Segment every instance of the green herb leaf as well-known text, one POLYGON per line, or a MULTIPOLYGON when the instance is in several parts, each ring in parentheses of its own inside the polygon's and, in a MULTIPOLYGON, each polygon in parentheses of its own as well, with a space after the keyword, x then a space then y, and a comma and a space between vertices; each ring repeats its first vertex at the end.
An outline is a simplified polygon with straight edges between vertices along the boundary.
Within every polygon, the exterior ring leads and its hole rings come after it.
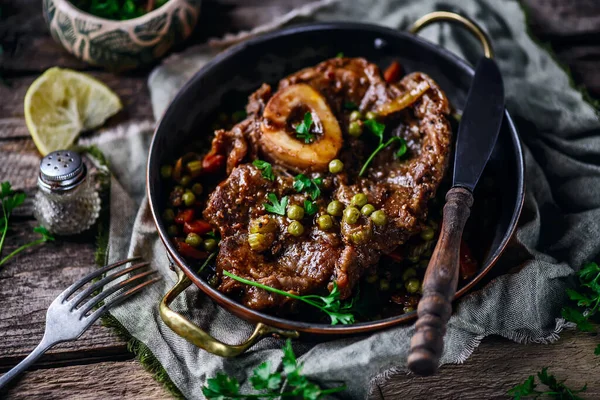
POLYGON ((203 387, 202 392, 208 399, 223 400, 230 398, 239 398, 239 382, 235 379, 223 373, 217 373, 216 378, 209 378, 207 381, 207 385, 203 387))
POLYGON ((580 311, 570 307, 564 307, 561 314, 565 320, 572 322, 576 324, 578 329, 585 332, 592 332, 595 330, 593 325, 589 322, 587 317, 580 311))
POLYGON ((353 315, 350 311, 352 305, 342 304, 340 300, 340 293, 336 283, 334 281, 332 290, 327 296, 311 295, 297 295, 278 289, 253 281, 240 277, 224 269, 223 274, 241 283, 260 288, 264 290, 301 301, 309 305, 319 309, 324 312, 330 317, 332 326, 338 323, 347 324, 352 324, 355 320, 353 315))
POLYGON ((315 203, 308 200, 304 200, 304 207, 306 214, 310 215, 314 215, 318 210, 318 206, 315 203))
POLYGON ((400 143, 400 147, 399 148, 395 153, 395 158, 397 158, 397 159, 402 157, 407 153, 408 149, 406 141, 403 138, 397 137, 399 139, 398 142, 400 143))
POLYGON ((272 165, 268 162, 262 160, 256 159, 252 163, 257 169, 261 170, 262 177, 270 181, 274 181, 275 177, 273 172, 272 169, 272 165))
POLYGON ((336 54, 336 58, 342 58, 344 57, 344 53, 343 52, 339 52, 336 54))
POLYGON ((536 385, 534 381, 535 379, 533 375, 530 375, 523 384, 517 385, 510 389, 507 394, 514 397, 512 399, 519 400, 525 397, 530 396, 533 394, 540 393, 535 390, 536 385))
POLYGON ((285 215, 288 202, 288 196, 281 197, 281 201, 277 199, 277 196, 273 193, 268 193, 267 197, 271 203, 271 204, 266 203, 263 205, 266 211, 272 213, 280 215, 285 215))
POLYGON ((600 355, 600 342, 595 349, 594 352, 595 355, 600 355))
POLYGON ((312 114, 309 112, 305 112, 304 118, 302 122, 296 126, 296 133, 297 131, 296 138, 304 140, 305 144, 309 144, 314 141, 315 135, 311 131, 311 126, 313 125, 312 114))
POLYGON ((584 385, 581 389, 575 390, 568 387, 562 382, 558 381, 555 376, 548 373, 548 368, 546 367, 536 374, 540 382, 548 387, 549 391, 540 391, 536 390, 535 379, 533 375, 529 376, 523 384, 517 385, 509 390, 507 393, 513 397, 513 399, 518 400, 531 397, 536 399, 542 396, 548 396, 556 399, 571 400, 584 400, 576 394, 587 390, 587 385, 584 385))
POLYGON ((270 390, 276 390, 280 388, 282 380, 281 373, 271 373, 271 367, 269 362, 264 362, 253 370, 253 376, 251 376, 250 381, 254 389, 259 390, 269 389, 270 390))
POLYGON ((379 143, 380 145, 383 141, 383 134, 386 128, 385 124, 377 122, 376 120, 372 119, 363 122, 363 125, 368 128, 371 132, 372 133, 379 138, 379 143))
POLYGON ((346 100, 348 101, 344 101, 343 106, 344 109, 352 111, 352 110, 356 110, 358 109, 358 105, 355 102, 346 100))
POLYGON ((321 194, 320 187, 322 184, 322 178, 316 178, 312 180, 303 174, 300 174, 295 177, 295 180, 293 186, 297 192, 305 192, 309 194, 312 200, 316 200, 321 194))
POLYGON ((45 241, 52 241, 56 239, 52 236, 52 235, 45 227, 41 226, 38 226, 33 228, 33 231, 42 235, 42 239, 45 241))

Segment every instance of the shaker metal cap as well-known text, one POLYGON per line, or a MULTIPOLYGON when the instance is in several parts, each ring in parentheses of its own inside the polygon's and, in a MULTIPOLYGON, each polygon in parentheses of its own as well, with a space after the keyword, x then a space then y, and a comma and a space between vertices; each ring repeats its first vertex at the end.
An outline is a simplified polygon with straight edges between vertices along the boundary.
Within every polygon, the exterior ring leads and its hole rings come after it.
POLYGON ((66 150, 61 150, 50 153, 41 160, 39 169, 40 169, 38 181, 43 187, 54 190, 67 190, 71 189, 80 183, 85 178, 86 172, 86 168, 81 157, 77 152, 66 150))

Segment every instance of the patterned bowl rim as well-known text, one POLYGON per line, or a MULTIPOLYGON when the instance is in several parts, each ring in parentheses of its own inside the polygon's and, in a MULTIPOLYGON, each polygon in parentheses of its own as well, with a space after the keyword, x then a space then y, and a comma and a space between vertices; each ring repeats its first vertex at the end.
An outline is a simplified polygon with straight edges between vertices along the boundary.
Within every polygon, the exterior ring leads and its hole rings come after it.
MULTIPOLYGON (((99 17, 80 9, 68 0, 50 0, 55 4, 56 9, 79 17, 92 22, 117 25, 122 26, 134 26, 145 23, 162 14, 169 12, 172 8, 176 7, 187 0, 169 0, 164 4, 158 8, 153 10, 150 12, 136 18, 125 20, 116 20, 99 17)), ((197 1, 196 7, 199 8, 201 1, 197 1)), ((187 3, 192 6, 193 4, 187 3)))

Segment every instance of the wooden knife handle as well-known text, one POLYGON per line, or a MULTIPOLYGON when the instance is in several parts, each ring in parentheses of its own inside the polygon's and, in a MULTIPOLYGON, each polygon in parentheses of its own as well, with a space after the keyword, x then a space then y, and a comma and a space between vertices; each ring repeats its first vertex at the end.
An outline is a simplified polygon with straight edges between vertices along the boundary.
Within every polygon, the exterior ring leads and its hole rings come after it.
POLYGON ((443 218, 440 236, 428 266, 423 283, 423 295, 418 306, 418 319, 415 325, 415 332, 412 338, 410 352, 408 358, 408 366, 411 371, 418 375, 426 376, 434 374, 437 370, 443 347, 443 340, 446 330, 446 326, 452 311, 451 303, 456 291, 459 273, 459 255, 461 239, 465 224, 470 214, 470 208, 473 203, 473 195, 467 188, 455 187, 448 191, 443 212, 443 218))

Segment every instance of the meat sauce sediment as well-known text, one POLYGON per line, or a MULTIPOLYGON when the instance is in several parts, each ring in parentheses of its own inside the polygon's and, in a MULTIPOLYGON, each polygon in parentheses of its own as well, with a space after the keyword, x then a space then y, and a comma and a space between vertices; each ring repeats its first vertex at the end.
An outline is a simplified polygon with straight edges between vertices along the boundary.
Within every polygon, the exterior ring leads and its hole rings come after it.
MULTIPOLYGON (((170 193, 170 205, 177 208, 175 224, 168 228, 182 254, 190 260, 203 260, 216 246, 215 238, 205 236, 213 228, 220 237, 216 262, 206 273, 210 283, 222 292, 234 297, 250 308, 282 314, 298 311, 299 305, 296 300, 241 283, 222 274, 223 269, 246 279, 297 295, 326 294, 336 284, 343 300, 356 295, 361 278, 360 298, 367 320, 388 315, 373 315, 368 303, 384 298, 388 305, 383 314, 395 314, 412 311, 418 302, 421 278, 434 245, 440 216, 439 205, 432 205, 447 168, 451 148, 452 130, 448 119, 450 108, 446 96, 434 81, 424 73, 414 72, 398 80, 398 73, 386 82, 377 66, 361 58, 335 58, 297 72, 281 80, 275 89, 265 83, 249 97, 244 120, 237 112, 234 126, 216 130, 210 151, 203 157, 188 155, 182 159, 202 164, 202 170, 186 169, 179 160, 170 174, 163 170, 163 176, 172 178, 177 184, 170 193), (380 142, 364 118, 374 113, 378 124, 385 124, 384 143, 392 137, 403 138, 408 151, 400 159, 396 155, 399 146, 395 141, 376 154, 361 177, 358 173, 380 142), (363 194, 370 207, 363 215, 352 210, 345 217, 328 213, 328 204, 337 199, 346 209, 364 207, 364 196, 354 197, 360 203, 353 205, 353 195, 363 194), (420 96, 402 111, 386 113, 386 107, 417 91, 420 96), (266 211, 265 204, 271 204, 269 194, 279 201, 287 199, 288 216, 266 211), (294 187, 298 173, 317 183, 319 194, 294 187), (296 133, 307 112, 312 114, 311 141, 296 133), (258 159, 271 163, 274 179, 252 163, 258 159), (326 167, 333 158, 344 163, 341 172, 331 174, 326 167), (307 200, 317 212, 289 214, 290 206, 300 206, 305 212, 307 200), (182 222, 184 233, 199 235, 199 240, 186 241, 180 236, 182 222), (206 188, 218 183, 212 190, 202 190, 194 181, 201 181, 206 188), (303 232, 290 228, 292 223, 303 228, 303 232), (260 242, 256 244, 256 229, 260 232, 260 242), (269 229, 255 228, 267 224, 269 229), (357 135, 357 124, 363 134, 357 135)), ((465 248, 462 274, 471 276, 477 268, 465 248)))

